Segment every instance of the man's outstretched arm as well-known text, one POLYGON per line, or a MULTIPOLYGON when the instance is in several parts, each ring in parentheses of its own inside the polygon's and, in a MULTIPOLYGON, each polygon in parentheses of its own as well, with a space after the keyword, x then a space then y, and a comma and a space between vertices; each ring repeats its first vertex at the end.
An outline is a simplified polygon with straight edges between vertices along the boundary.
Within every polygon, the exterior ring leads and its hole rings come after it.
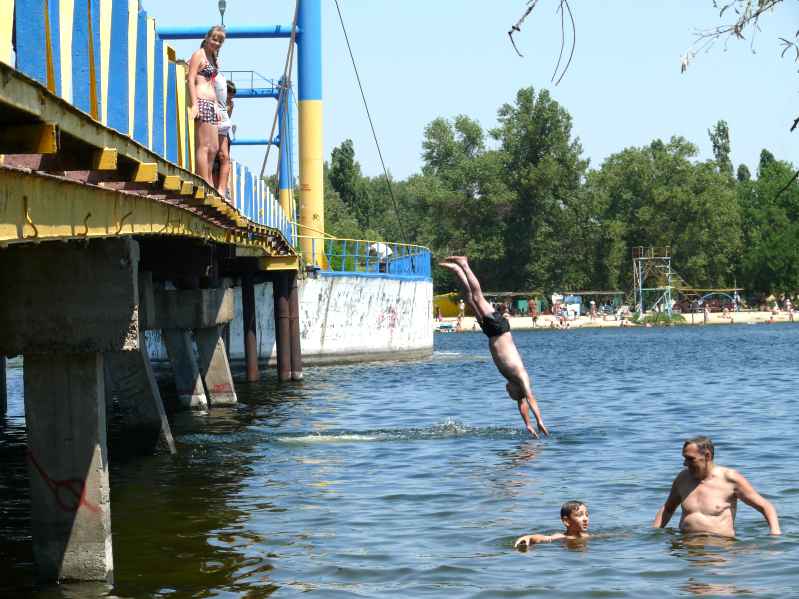
POLYGON ((677 488, 677 478, 675 478, 668 497, 666 501, 657 513, 652 525, 655 528, 665 528, 672 517, 677 508, 680 504, 680 497, 677 488))
POLYGON ((743 502, 757 510, 763 515, 770 529, 771 535, 781 535, 781 531, 778 518, 777 512, 773 505, 759 494, 743 475, 736 471, 732 471, 731 477, 735 485, 735 493, 743 502))

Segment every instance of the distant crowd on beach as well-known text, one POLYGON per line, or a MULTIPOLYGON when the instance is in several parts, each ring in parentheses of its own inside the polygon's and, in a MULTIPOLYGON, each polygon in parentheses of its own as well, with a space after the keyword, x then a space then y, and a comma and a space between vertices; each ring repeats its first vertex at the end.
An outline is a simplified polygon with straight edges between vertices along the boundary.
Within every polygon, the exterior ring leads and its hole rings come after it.
MULTIPOLYGON (((635 323, 636 308, 627 304, 615 305, 609 301, 598 304, 595 300, 590 300, 586 311, 564 303, 558 303, 542 310, 534 299, 527 299, 524 306, 510 301, 489 301, 490 305, 498 314, 512 322, 515 329, 534 329, 538 328, 564 330, 583 327, 620 327, 653 326, 635 323)), ((743 324, 795 322, 797 300, 786 294, 764 298, 750 304, 740 299, 736 294, 731 301, 722 302, 717 299, 688 302, 672 302, 673 313, 682 314, 686 324, 743 324)), ((444 317, 439 306, 434 307, 435 329, 444 332, 479 331, 477 320, 467 314, 465 301, 461 297, 457 303, 458 313, 453 317, 444 317)), ((659 314, 664 311, 660 305, 651 311, 659 314)))

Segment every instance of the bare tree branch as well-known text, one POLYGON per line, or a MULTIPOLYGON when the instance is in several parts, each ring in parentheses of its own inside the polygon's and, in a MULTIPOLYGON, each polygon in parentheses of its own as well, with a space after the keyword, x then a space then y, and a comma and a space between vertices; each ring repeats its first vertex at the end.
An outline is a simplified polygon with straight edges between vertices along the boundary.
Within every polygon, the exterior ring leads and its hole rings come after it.
MULTIPOLYGON (((573 13, 568 0, 558 0, 558 10, 561 16, 561 44, 559 56, 551 79, 557 86, 568 70, 574 55, 576 44, 576 27, 573 13), (568 60, 559 77, 558 74, 563 56, 566 41, 565 20, 565 14, 567 10, 572 30, 572 39, 571 48, 568 60)), ((538 3, 538 0, 527 0, 528 6, 520 18, 511 28, 508 33, 511 43, 518 56, 523 57, 517 46, 513 37, 514 33, 521 32, 521 27, 524 22, 538 3)))

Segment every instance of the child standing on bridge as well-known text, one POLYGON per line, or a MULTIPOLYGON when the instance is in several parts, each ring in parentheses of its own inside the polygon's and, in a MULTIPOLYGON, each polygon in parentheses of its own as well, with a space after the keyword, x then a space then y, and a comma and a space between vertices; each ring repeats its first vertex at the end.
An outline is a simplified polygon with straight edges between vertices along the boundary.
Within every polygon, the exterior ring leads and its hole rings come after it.
POLYGON ((528 431, 537 438, 538 434, 532 427, 528 409, 532 411, 537 423, 538 430, 545 435, 549 434, 543 422, 537 402, 533 394, 529 377, 510 333, 510 327, 508 319, 502 317, 483 296, 479 282, 470 268, 466 256, 449 256, 440 265, 454 272, 458 279, 467 301, 474 312, 480 327, 489 339, 489 348, 496 367, 508 381, 506 389, 511 399, 517 402, 518 409, 528 431))

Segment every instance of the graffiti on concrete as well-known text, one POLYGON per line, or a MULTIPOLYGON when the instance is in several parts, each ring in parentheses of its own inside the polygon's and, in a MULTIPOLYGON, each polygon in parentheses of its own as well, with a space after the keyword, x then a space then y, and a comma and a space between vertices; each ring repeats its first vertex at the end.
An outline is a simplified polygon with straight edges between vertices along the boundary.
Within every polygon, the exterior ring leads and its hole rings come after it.
POLYGON ((53 480, 39 463, 36 459, 32 452, 28 449, 27 457, 41 477, 52 493, 55 500, 56 504, 62 511, 70 513, 75 512, 82 506, 92 512, 97 513, 101 510, 99 507, 89 502, 85 496, 86 492, 85 481, 81 479, 77 479, 53 480))

